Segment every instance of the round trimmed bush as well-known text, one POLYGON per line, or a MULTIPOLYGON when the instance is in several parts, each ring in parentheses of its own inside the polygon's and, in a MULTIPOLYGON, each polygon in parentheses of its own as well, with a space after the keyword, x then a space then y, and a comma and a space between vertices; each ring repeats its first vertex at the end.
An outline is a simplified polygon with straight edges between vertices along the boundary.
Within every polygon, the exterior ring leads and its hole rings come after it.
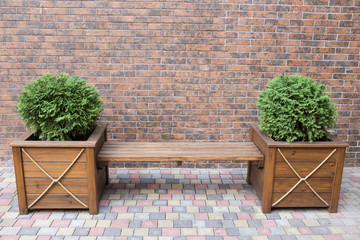
POLYGON ((285 75, 279 75, 268 83, 268 87, 262 91, 257 100, 257 106, 260 112, 259 125, 260 130, 264 132, 270 137, 277 141, 285 141, 289 142, 298 141, 307 141, 311 142, 319 140, 329 140, 329 136, 328 129, 335 126, 337 119, 336 104, 331 102, 329 94, 324 92, 326 86, 321 84, 310 78, 297 75, 283 76, 285 75))
POLYGON ((42 140, 54 141, 75 140, 82 140, 89 136, 96 127, 99 116, 103 106, 98 92, 95 87, 87 85, 85 81, 78 76, 72 76, 70 77, 66 74, 62 73, 57 75, 46 74, 32 82, 27 84, 19 97, 19 100, 17 109, 20 116, 28 128, 34 132, 34 136, 42 140))

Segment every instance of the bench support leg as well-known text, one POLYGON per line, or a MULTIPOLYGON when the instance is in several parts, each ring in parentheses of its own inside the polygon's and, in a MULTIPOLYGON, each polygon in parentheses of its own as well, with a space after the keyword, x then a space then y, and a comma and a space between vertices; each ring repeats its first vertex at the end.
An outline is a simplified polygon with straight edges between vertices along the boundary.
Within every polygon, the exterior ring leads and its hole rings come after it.
POLYGON ((247 184, 251 185, 251 176, 250 178, 251 172, 251 161, 248 161, 247 176, 247 184))

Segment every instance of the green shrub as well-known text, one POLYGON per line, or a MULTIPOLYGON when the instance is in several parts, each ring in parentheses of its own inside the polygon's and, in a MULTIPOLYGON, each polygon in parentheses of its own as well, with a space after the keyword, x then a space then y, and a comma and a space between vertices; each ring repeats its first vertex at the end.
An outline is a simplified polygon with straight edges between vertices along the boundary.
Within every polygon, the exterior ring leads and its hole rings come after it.
POLYGON ((26 85, 20 96, 17 109, 20 116, 28 128, 34 131, 34 136, 42 140, 54 141, 73 140, 82 139, 91 133, 97 126, 96 122, 102 109, 102 103, 96 88, 92 86, 87 86, 85 81, 78 76, 70 76, 63 73, 59 75, 46 74, 32 82, 26 85))
POLYGON ((311 142, 319 140, 329 140, 328 128, 334 127, 337 120, 336 105, 335 103, 330 102, 329 94, 324 92, 326 86, 321 84, 310 78, 297 75, 286 76, 280 75, 268 83, 269 86, 258 96, 257 103, 260 114, 260 119, 259 128, 269 136, 277 141, 285 141, 289 142, 298 141, 307 141, 311 142))

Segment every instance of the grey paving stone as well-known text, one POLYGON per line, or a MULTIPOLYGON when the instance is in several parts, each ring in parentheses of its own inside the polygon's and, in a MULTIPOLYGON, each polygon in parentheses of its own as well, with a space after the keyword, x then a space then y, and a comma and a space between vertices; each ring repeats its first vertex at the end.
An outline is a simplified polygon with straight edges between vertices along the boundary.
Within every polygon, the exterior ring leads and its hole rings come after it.
POLYGON ((162 233, 162 229, 160 228, 149 228, 149 236, 161 236, 162 233))
POLYGON ((53 236, 49 239, 52 240, 64 240, 64 236, 53 236))
POLYGON ((150 213, 150 220, 165 220, 165 216, 166 217, 165 213, 150 213))
POLYGON ((275 236, 277 235, 273 236, 269 235, 271 236, 268 236, 268 239, 271 240, 282 240, 281 237, 282 236, 275 236))
POLYGON ((85 222, 85 220, 72 220, 69 225, 70 228, 84 227, 83 226, 85 222))
POLYGON ((186 207, 182 206, 174 206, 173 208, 173 212, 176 213, 186 213, 186 207))
POLYGON ((256 228, 248 227, 250 228, 239 228, 240 235, 243 236, 257 236, 258 234, 258 232, 256 228))
POLYGON ((63 212, 52 212, 48 219, 58 219, 56 220, 61 219, 62 219, 65 213, 63 212))
POLYGON ((233 220, 223 220, 223 222, 222 220, 223 228, 228 228, 235 227, 234 222, 233 220))
POLYGON ((180 203, 181 206, 186 206, 184 207, 189 206, 193 206, 193 202, 190 200, 181 200, 180 203))
POLYGON ((167 206, 168 205, 168 201, 166 200, 154 200, 153 202, 153 206, 167 206))
POLYGON ((87 236, 90 230, 89 228, 84 228, 80 227, 82 228, 75 228, 73 235, 76 236, 87 236))
POLYGON ((273 235, 286 235, 286 233, 283 228, 284 227, 270 227, 270 231, 272 234, 273 235))
POLYGON ((209 228, 221 228, 223 227, 222 222, 221 220, 208 220, 204 223, 206 223, 206 227, 209 228))
POLYGON ((223 200, 223 199, 222 195, 218 194, 208 194, 207 197, 208 200, 223 200))
POLYGON ((20 230, 20 227, 3 227, 0 231, 0 236, 12 235, 16 235, 20 230))
POLYGON ((129 228, 141 228, 141 225, 142 221, 140 220, 131 220, 129 223, 129 228))
POLYGON ((58 228, 46 227, 41 227, 38 232, 37 235, 44 235, 51 236, 55 236, 58 230, 58 228))
POLYGON ((122 229, 120 228, 106 228, 103 235, 106 236, 120 236, 121 234, 122 229))
POLYGON ((130 213, 142 213, 143 211, 143 207, 141 206, 130 206, 129 205, 128 210, 127 212, 130 213))
POLYGON ((63 220, 75 220, 77 218, 78 214, 77 212, 65 212, 63 218, 63 220))
POLYGON ((290 220, 284 219, 276 219, 275 221, 278 226, 281 227, 288 226, 290 227, 291 225, 289 221, 290 220))
POLYGON ((18 233, 20 235, 24 235, 28 236, 28 235, 30 236, 37 235, 38 232, 40 228, 38 227, 22 227, 18 233))
POLYGON ((302 220, 298 219, 290 219, 288 220, 291 226, 294 227, 304 227, 306 226, 302 220))
POLYGON ((78 240, 81 238, 78 236, 66 236, 65 235, 64 240, 78 240))
POLYGON ((190 213, 180 213, 179 216, 179 220, 193 220, 195 219, 194 214, 190 213))
POLYGON ((174 223, 174 227, 177 228, 191 228, 192 226, 192 221, 184 220, 174 220, 173 223, 174 223))
POLYGON ((135 213, 134 218, 134 220, 149 220, 150 218, 150 213, 135 213))
POLYGON ((228 228, 226 229, 227 235, 232 236, 240 236, 239 228, 228 228))
POLYGON ((206 240, 223 240, 223 238, 219 236, 206 236, 206 240))
POLYGON ((261 221, 262 220, 247 220, 247 222, 250 228, 251 227, 263 227, 263 225, 261 221))
POLYGON ((133 196, 133 200, 146 200, 147 199, 147 195, 143 194, 139 195, 135 195, 133 196))
POLYGON ((211 207, 206 206, 203 206, 199 207, 199 212, 202 213, 213 213, 213 208, 211 207))
POLYGON ((193 228, 205 228, 206 226, 206 221, 204 220, 193 220, 192 223, 193 228))
POLYGON ((278 213, 274 212, 270 213, 265 214, 267 219, 272 220, 277 219, 281 219, 280 215, 278 213))
POLYGON ((313 234, 318 235, 327 235, 331 234, 330 230, 326 227, 310 227, 310 231, 311 230, 313 234))
POLYGON ((141 240, 144 238, 140 236, 130 236, 126 239, 131 240, 141 240))
POLYGON ((105 215, 105 219, 108 220, 116 220, 117 218, 117 213, 106 213, 105 215))
POLYGON ((105 218, 106 213, 104 212, 108 212, 111 210, 109 209, 108 211, 100 212, 101 207, 100 209, 99 207, 99 213, 95 215, 93 215, 92 219, 95 220, 104 220, 105 218))

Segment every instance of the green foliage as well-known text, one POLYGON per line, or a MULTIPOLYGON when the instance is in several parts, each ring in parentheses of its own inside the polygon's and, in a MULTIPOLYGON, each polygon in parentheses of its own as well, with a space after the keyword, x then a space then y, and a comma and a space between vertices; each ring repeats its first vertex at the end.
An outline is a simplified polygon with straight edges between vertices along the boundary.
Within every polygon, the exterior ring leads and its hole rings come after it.
POLYGON ((54 141, 75 140, 84 137, 92 132, 97 126, 96 122, 98 119, 103 106, 96 87, 91 86, 87 86, 85 81, 78 76, 70 76, 63 73, 59 75, 46 74, 32 82, 26 85, 20 96, 17 109, 20 116, 28 128, 33 130, 35 136, 42 140, 54 141))
POLYGON ((286 76, 280 75, 268 83, 269 87, 264 90, 259 96, 257 102, 257 106, 260 112, 260 119, 259 128, 269 136, 277 141, 285 141, 289 142, 298 141, 307 141, 311 142, 319 140, 329 140, 329 135, 327 129, 334 126, 337 120, 336 105, 335 103, 330 102, 329 94, 324 92, 326 86, 321 84, 310 78, 297 75, 286 76))

